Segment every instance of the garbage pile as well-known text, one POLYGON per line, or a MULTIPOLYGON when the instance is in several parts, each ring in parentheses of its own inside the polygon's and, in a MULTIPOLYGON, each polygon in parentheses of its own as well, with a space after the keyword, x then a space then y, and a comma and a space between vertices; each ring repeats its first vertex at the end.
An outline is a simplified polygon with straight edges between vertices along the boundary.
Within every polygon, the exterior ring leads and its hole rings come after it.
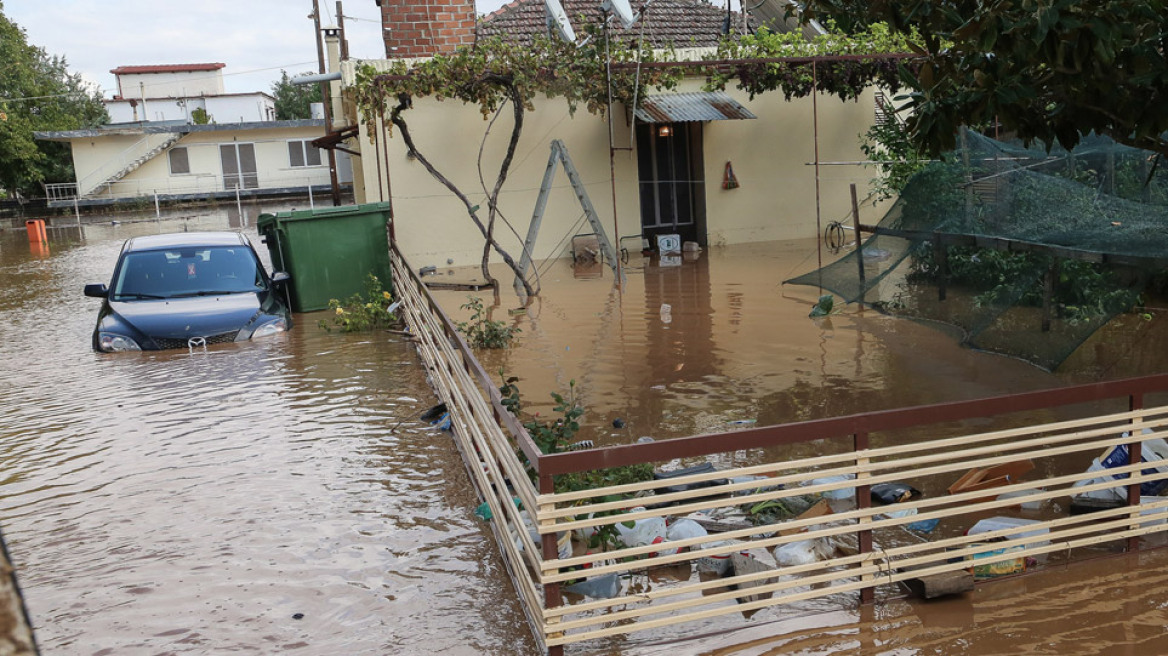
MULTIPOLYGON (((662 485, 656 495, 708 489, 710 499, 724 500, 724 505, 687 514, 655 516, 557 534, 560 559, 627 548, 657 546, 647 557, 674 555, 687 549, 694 551, 721 548, 722 553, 679 562, 681 581, 690 578, 691 566, 703 580, 773 570, 781 577, 783 568, 794 568, 858 553, 856 520, 832 519, 832 515, 854 509, 857 490, 852 475, 831 475, 802 482, 807 490, 778 499, 750 500, 746 496, 785 489, 767 476, 716 477, 718 471, 710 462, 695 466, 654 472, 654 478, 664 482, 700 474, 711 474, 705 481, 662 485), (766 549, 723 537, 719 534, 765 526, 765 530, 750 533, 757 540, 847 524, 850 528, 835 535, 794 540, 766 549), (709 540, 678 547, 670 544, 704 538, 709 540), (719 489, 729 485, 736 486, 729 494, 719 489)), ((1017 483, 1036 466, 1027 458, 987 467, 970 468, 945 490, 951 495, 965 495, 957 502, 974 503, 996 499, 1014 501, 993 516, 979 518, 966 528, 950 525, 945 534, 987 537, 955 548, 971 553, 954 554, 948 562, 968 562, 962 569, 972 582, 1021 573, 1041 562, 1043 556, 1029 557, 1024 552, 1052 544, 1040 513, 1063 512, 1040 488, 997 493, 996 489, 1017 483)), ((1100 473, 1096 478, 1080 481, 1063 492, 1071 498, 1071 514, 1127 504, 1126 473, 1110 474, 1107 470, 1128 464, 1128 447, 1121 445, 1108 450, 1092 461, 1086 471, 1100 473), (1113 482, 1114 487, 1084 488, 1113 482)), ((916 519, 917 507, 903 507, 925 495, 909 483, 877 483, 868 487, 872 505, 881 510, 874 517, 905 520, 882 526, 881 531, 904 531, 917 541, 928 542, 943 519, 935 516, 916 519)), ((1141 458, 1149 466, 1143 473, 1163 476, 1141 484, 1142 503, 1167 500, 1160 495, 1168 490, 1168 441, 1144 437, 1141 458)), ((627 588, 629 573, 613 573, 589 577, 586 566, 580 569, 581 578, 566 584, 564 592, 594 598, 612 598, 627 588)), ((635 513, 668 505, 653 505, 654 493, 643 493, 642 505, 628 510, 635 513)), ((1168 508, 1156 507, 1142 513, 1161 515, 1147 521, 1168 524, 1168 508)), ((525 511, 520 512, 529 534, 537 545, 541 537, 525 511)), ((971 521, 971 515, 956 513, 947 522, 971 521)), ((880 550, 879 539, 890 534, 876 532, 874 550, 880 550)), ((763 585, 768 579, 758 579, 750 585, 763 585)))

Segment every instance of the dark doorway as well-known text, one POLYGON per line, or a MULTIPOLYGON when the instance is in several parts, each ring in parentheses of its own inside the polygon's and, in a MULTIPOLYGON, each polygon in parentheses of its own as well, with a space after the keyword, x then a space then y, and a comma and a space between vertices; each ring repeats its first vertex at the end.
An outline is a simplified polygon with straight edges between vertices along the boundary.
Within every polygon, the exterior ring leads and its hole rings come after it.
POLYGON ((642 233, 655 246, 654 234, 680 234, 682 241, 694 241, 706 246, 705 190, 702 145, 702 123, 697 122, 640 124, 636 126, 642 233))

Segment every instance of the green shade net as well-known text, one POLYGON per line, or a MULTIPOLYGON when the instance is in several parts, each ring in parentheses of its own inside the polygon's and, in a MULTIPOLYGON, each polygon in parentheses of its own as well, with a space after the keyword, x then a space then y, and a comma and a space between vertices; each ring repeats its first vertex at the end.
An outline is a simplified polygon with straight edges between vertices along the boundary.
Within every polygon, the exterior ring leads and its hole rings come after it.
POLYGON ((968 346, 1020 357, 1052 371, 1104 324, 1137 305, 1147 284, 1168 265, 1168 172, 1158 166, 1154 154, 1116 144, 1107 138, 1089 134, 1073 151, 1000 142, 967 130, 960 140, 961 148, 917 172, 863 245, 829 265, 785 282, 822 287, 850 302, 863 301, 895 315, 944 322, 962 328, 968 346))

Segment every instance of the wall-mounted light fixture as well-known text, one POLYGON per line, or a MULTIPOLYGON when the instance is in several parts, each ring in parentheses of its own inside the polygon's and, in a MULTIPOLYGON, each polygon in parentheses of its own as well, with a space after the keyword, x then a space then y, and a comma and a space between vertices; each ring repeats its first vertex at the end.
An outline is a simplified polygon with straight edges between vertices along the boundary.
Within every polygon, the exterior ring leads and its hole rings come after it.
POLYGON ((668 137, 672 136, 673 132, 671 125, 662 125, 658 127, 658 137, 668 137))

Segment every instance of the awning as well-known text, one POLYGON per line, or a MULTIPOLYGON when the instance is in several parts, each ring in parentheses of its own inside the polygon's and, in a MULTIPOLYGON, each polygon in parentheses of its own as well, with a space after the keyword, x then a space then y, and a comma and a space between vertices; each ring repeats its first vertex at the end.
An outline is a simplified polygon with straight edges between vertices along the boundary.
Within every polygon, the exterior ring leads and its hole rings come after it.
POLYGON ((665 123, 722 120, 755 119, 755 115, 724 92, 692 92, 685 93, 649 95, 642 100, 635 112, 636 119, 646 123, 665 123))

